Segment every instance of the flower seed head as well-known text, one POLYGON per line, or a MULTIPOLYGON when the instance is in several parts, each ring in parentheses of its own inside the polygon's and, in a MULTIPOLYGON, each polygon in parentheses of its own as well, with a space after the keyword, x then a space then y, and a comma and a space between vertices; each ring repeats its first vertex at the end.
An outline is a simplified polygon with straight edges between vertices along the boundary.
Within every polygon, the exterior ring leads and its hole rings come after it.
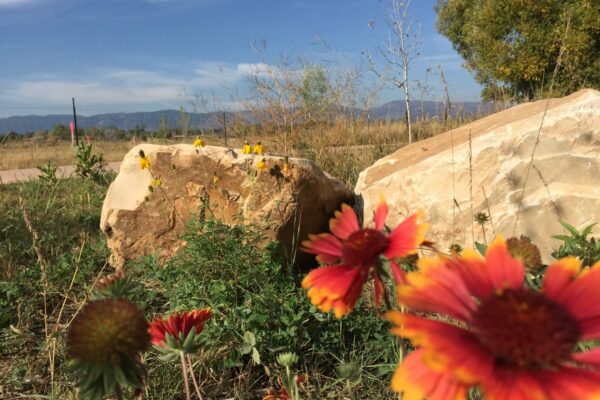
POLYGON ((148 333, 148 325, 142 312, 132 303, 128 300, 120 298, 118 299, 106 299, 94 301, 86 305, 75 318, 70 326, 67 337, 67 350, 69 355, 76 360, 94 365, 116 365, 121 363, 123 359, 133 359, 148 348, 150 343, 150 337, 148 333))

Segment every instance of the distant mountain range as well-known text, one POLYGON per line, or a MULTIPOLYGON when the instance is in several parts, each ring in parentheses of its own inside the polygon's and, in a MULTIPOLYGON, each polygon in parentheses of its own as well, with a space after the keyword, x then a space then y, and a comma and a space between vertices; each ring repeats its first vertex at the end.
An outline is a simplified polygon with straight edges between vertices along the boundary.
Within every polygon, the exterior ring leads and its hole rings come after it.
MULTIPOLYGON (((162 110, 150 112, 111 113, 88 116, 77 116, 78 128, 95 127, 115 127, 127 130, 139 126, 144 126, 147 131, 158 131, 161 119, 165 117, 168 128, 175 128, 180 117, 180 112, 176 110, 162 110)), ((13 116, 0 119, 0 133, 7 133, 13 131, 17 133, 35 132, 41 130, 51 130, 55 125, 60 124, 68 126, 72 119, 72 115, 49 115, 43 116, 29 115, 27 116, 13 116)), ((404 118, 405 112, 404 102, 399 100, 389 102, 369 110, 366 113, 371 120, 381 120, 386 119, 395 120, 404 118)), ((222 127, 223 113, 216 112, 208 113, 189 113, 190 119, 190 127, 197 129, 209 129, 222 127)), ((489 113, 490 106, 479 102, 458 102, 452 104, 451 114, 455 115, 459 114, 466 115, 489 113)), ((442 115, 444 107, 442 102, 426 101, 422 103, 414 101, 411 105, 411 112, 414 117, 423 113, 430 117, 442 115)), ((225 112, 225 119, 229 122, 237 118, 252 122, 252 118, 247 110, 238 112, 225 112)), ((353 113, 357 114, 365 111, 355 109, 353 113)), ((348 109, 348 115, 353 111, 348 109)))

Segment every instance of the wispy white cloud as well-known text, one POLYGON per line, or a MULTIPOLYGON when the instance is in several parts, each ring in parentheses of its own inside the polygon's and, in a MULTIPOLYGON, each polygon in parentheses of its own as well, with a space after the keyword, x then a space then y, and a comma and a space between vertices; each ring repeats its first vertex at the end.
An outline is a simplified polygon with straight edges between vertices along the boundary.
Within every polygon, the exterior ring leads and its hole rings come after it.
MULTIPOLYGON (((123 105, 129 107, 147 108, 151 105, 158 107, 176 107, 181 104, 185 104, 185 94, 208 90, 218 91, 229 85, 238 85, 247 75, 271 73, 278 70, 268 64, 201 62, 181 73, 173 73, 140 69, 107 69, 92 71, 87 78, 72 79, 44 74, 30 77, 7 86, 0 84, 0 104, 19 105, 30 108, 37 106, 42 109, 66 104, 72 96, 93 108, 103 108, 123 105)), ((233 102, 230 107, 238 107, 239 103, 233 102)))
POLYGON ((13 7, 20 6, 28 4, 40 2, 42 0, 0 0, 0 7, 13 7))

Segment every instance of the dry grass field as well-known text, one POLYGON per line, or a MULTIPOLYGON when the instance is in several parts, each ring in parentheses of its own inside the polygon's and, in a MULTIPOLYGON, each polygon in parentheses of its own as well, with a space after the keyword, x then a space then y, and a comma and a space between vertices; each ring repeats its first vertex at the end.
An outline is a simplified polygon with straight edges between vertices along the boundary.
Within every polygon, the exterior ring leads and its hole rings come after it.
MULTIPOLYGON (((258 130, 254 127, 242 126, 234 127, 228 134, 227 147, 241 148, 246 139, 251 143, 262 142, 267 153, 272 154, 312 159, 324 170, 332 174, 350 185, 354 184, 359 172, 380 158, 398 149, 407 143, 406 127, 402 122, 392 121, 379 121, 367 123, 364 119, 353 122, 345 118, 336 123, 294 127, 290 129, 273 129, 268 132, 258 130)), ((39 167, 49 162, 59 165, 71 165, 76 158, 70 142, 65 141, 49 142, 40 142, 29 139, 9 141, 0 146, 0 170, 7 170, 39 167)), ((414 123, 413 130, 417 140, 433 136, 471 121, 474 118, 455 118, 445 122, 438 120, 419 120, 414 123)), ((93 140, 94 152, 101 153, 106 161, 120 161, 127 152, 137 144, 145 142, 128 140, 114 141, 93 140)), ((186 139, 168 140, 149 137, 147 143, 193 143, 194 137, 190 136, 186 139)), ((225 142, 223 137, 216 134, 207 134, 202 137, 210 145, 224 146, 225 142)))

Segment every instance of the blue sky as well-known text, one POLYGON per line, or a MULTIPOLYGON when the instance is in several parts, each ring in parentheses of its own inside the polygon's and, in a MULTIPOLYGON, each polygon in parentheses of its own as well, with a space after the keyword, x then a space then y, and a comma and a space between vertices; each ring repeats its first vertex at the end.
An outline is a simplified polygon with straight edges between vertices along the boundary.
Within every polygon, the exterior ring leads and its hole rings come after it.
MULTIPOLYGON (((247 92, 245 76, 263 61, 274 66, 281 54, 288 54, 292 60, 299 56, 316 63, 322 63, 335 70, 356 64, 364 68, 366 82, 377 82, 368 69, 364 51, 374 51, 385 35, 382 7, 380 0, 0 0, 0 116, 36 114, 40 115, 69 113, 71 97, 75 97, 81 114, 88 115, 107 112, 148 111, 189 106, 185 98, 195 93, 216 94, 224 108, 236 109, 247 92), (255 40, 266 41, 266 59, 261 59, 250 47, 255 40), (369 21, 374 21, 374 29, 368 28, 369 21)), ((448 81, 452 100, 478 100, 480 89, 462 65, 462 61, 445 38, 435 31, 434 0, 414 0, 411 10, 414 20, 421 25, 420 57, 413 65, 412 80, 426 81, 430 88, 427 99, 439 100, 443 94, 438 76, 425 74, 426 67, 442 64, 448 81)), ((378 103, 401 98, 399 90, 385 89, 380 92, 378 103)))

